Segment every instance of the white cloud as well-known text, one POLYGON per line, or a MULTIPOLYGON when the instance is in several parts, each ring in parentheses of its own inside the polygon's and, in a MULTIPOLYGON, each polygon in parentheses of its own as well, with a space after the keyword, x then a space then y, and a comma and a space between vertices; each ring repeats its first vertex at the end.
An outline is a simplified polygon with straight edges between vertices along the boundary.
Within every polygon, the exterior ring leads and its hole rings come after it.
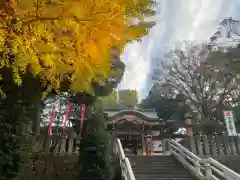
POLYGON ((149 64, 150 60, 148 56, 149 54, 148 49, 143 48, 141 43, 134 43, 127 46, 123 55, 122 58, 126 66, 125 74, 119 87, 121 89, 133 89, 138 91, 140 96, 141 96, 141 90, 144 88, 146 79, 147 79, 150 68, 149 69, 149 64))
MULTIPOLYGON (((125 63, 126 67, 125 73, 121 83, 120 84, 118 88, 121 89, 133 89, 138 91, 140 100, 142 97, 143 99, 144 92, 143 94, 143 90, 146 84, 148 77, 151 72, 150 65, 151 61, 151 57, 150 56, 153 44, 153 39, 160 39, 164 34, 166 25, 163 23, 159 23, 151 29, 149 33, 150 34, 145 37, 144 37, 142 41, 127 45, 123 54, 121 58, 124 63, 125 63), (158 30, 161 29, 161 31, 158 30)), ((153 19, 157 22, 162 18, 160 15, 163 11, 159 12, 160 8, 159 9, 158 7, 156 17, 153 19)), ((164 7, 164 3, 161 3, 161 9, 164 7)))
POLYGON ((156 18, 156 26, 151 29, 149 35, 141 42, 128 45, 121 59, 126 63, 126 71, 122 83, 120 84, 120 88, 126 88, 138 90, 141 97, 146 96, 146 85, 149 78, 148 77, 151 72, 152 65, 157 63, 155 62, 151 62, 151 57, 157 57, 162 56, 169 51, 169 47, 173 47, 178 42, 182 40, 187 40, 206 41, 215 31, 220 20, 227 17, 235 15, 240 4, 239 0, 228 0, 230 1, 222 0, 157 0, 158 5, 156 18))

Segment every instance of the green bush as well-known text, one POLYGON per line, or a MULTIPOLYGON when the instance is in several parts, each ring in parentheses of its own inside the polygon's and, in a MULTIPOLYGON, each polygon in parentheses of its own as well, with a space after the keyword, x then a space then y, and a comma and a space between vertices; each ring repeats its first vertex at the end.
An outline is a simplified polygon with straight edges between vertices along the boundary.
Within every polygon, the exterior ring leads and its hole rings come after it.
POLYGON ((1 101, 0 110, 1 108, 0 127, 0 180, 11 180, 15 178, 21 171, 22 166, 25 160, 29 157, 29 153, 31 148, 31 138, 28 134, 24 133, 25 124, 27 124, 27 118, 25 118, 23 104, 19 101, 15 101, 14 104, 8 101, 8 97, 6 100, 1 101))
POLYGON ((120 160, 118 156, 114 154, 113 157, 112 165, 113 169, 113 180, 123 180, 121 169, 120 162, 120 160))
POLYGON ((90 119, 86 120, 85 120, 83 132, 83 139, 81 140, 80 149, 80 154, 78 164, 80 169, 79 176, 78 180, 108 180, 112 179, 112 172, 111 163, 112 161, 110 143, 108 134, 105 130, 105 123, 104 125, 105 119, 103 113, 99 112, 95 113, 90 119))

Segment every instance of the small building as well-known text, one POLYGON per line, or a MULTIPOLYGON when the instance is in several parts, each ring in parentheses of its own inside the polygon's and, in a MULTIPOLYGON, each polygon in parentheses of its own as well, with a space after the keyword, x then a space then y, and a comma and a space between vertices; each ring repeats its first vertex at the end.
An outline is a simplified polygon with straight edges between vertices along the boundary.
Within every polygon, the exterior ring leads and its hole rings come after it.
POLYGON ((171 131, 171 128, 174 122, 175 121, 164 121, 158 118, 157 113, 152 109, 105 109, 104 111, 108 119, 106 123, 107 129, 112 136, 120 139, 125 150, 135 154, 144 154, 142 155, 148 154, 149 150, 151 151, 151 154, 158 153, 158 154, 163 152, 163 140, 169 138, 180 138, 186 136, 181 134, 176 134, 171 131))

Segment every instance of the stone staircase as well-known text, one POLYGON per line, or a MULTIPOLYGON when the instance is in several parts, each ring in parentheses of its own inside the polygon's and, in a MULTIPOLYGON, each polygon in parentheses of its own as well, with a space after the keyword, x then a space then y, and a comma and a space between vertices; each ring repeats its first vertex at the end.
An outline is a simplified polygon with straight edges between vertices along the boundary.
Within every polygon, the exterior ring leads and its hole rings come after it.
POLYGON ((119 156, 122 173, 122 177, 126 180, 195 180, 199 179, 210 180, 240 180, 240 174, 225 166, 216 160, 211 158, 202 159, 191 152, 182 146, 174 140, 167 140, 168 146, 169 148, 165 150, 165 155, 160 154, 155 156, 138 156, 130 155, 126 156, 122 147, 120 139, 116 139, 116 143, 114 152, 119 156))
POLYGON ((130 161, 133 172, 135 176, 136 180, 197 180, 197 178, 196 178, 189 173, 180 163, 175 160, 173 156, 169 155, 165 155, 167 156, 128 156, 128 157, 130 161))

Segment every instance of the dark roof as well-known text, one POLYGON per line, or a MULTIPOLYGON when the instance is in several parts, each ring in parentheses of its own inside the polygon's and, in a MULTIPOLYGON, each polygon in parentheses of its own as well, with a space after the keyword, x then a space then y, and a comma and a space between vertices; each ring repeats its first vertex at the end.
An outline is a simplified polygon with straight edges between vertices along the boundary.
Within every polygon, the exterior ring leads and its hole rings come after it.
POLYGON ((144 116, 146 118, 144 119, 155 120, 159 120, 159 116, 158 118, 157 114, 154 109, 105 109, 104 112, 109 116, 107 117, 112 117, 122 114, 132 114, 140 116, 144 116))

